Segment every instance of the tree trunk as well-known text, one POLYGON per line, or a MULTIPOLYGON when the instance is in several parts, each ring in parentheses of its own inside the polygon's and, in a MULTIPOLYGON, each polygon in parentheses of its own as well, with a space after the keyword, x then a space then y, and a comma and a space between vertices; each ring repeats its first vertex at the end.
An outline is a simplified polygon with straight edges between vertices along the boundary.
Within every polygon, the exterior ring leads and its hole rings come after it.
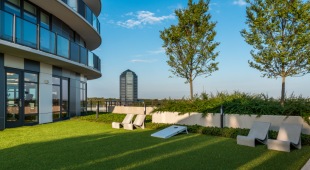
POLYGON ((193 81, 191 77, 189 82, 190 84, 190 95, 192 101, 193 99, 193 81))
POLYGON ((283 76, 282 79, 282 85, 281 94, 281 98, 280 102, 282 106, 284 106, 285 98, 285 81, 286 77, 283 76))

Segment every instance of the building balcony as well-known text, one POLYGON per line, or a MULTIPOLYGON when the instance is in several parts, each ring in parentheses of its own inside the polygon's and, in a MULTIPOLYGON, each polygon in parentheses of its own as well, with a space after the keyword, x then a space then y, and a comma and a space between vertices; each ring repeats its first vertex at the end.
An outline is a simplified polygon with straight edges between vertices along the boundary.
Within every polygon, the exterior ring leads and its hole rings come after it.
POLYGON ((88 6, 89 6, 96 16, 100 16, 98 15, 100 14, 102 5, 101 4, 101 0, 84 0, 84 1, 87 5, 88 6))
POLYGON ((51 64, 65 68, 69 69, 78 73, 84 74, 88 79, 93 79, 101 77, 101 61, 98 56, 87 49, 53 32, 9 13, 0 10, 0 51, 10 54, 15 55, 34 60, 51 64))
POLYGON ((96 14, 92 11, 90 7, 82 0, 52 0, 48 2, 40 0, 29 0, 43 9, 52 14, 63 21, 81 36, 85 40, 88 49, 93 50, 99 47, 101 43, 100 28, 100 23, 97 17, 99 15, 101 8, 101 2, 100 5, 99 14, 97 9, 96 14))

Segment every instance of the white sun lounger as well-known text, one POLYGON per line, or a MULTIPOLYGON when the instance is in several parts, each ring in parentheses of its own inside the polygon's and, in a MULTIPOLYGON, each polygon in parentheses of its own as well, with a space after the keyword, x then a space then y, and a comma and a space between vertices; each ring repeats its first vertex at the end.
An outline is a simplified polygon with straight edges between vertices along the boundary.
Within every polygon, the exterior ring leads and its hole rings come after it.
POLYGON ((242 145, 253 147, 255 147, 255 142, 256 140, 264 144, 266 144, 268 139, 268 134, 269 128, 271 124, 268 122, 262 122, 254 121, 249 133, 248 136, 244 136, 238 135, 237 138, 237 144, 242 145))
POLYGON ((187 128, 186 126, 181 126, 173 125, 157 132, 152 134, 151 136, 161 138, 166 138, 164 139, 171 137, 180 133, 188 133, 187 128))
POLYGON ((145 128, 144 120, 145 122, 146 115, 142 115, 141 114, 137 115, 134 122, 133 123, 125 124, 127 123, 123 124, 124 128, 125 129, 129 130, 133 130, 135 128, 139 127, 143 129, 145 128))
POLYGON ((294 124, 282 123, 279 130, 278 135, 276 140, 268 139, 267 145, 269 149, 281 151, 290 152, 290 147, 291 145, 299 149, 301 149, 301 135, 302 125, 300 124, 294 124))
POLYGON ((128 124, 132 123, 132 120, 134 116, 134 114, 127 114, 123 121, 121 123, 119 122, 112 122, 112 128, 120 129, 124 124, 128 124))

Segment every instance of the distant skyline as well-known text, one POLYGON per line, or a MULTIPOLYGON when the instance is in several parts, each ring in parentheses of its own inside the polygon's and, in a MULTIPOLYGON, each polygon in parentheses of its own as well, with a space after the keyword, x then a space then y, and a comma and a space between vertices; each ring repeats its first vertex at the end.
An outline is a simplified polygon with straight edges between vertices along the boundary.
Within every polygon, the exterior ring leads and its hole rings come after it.
MULTIPOLYGON (((88 97, 119 98, 119 75, 124 71, 129 69, 135 72, 139 78, 138 89, 138 97, 156 99, 189 97, 189 85, 184 83, 185 79, 176 77, 169 71, 169 67, 166 62, 167 58, 162 47, 163 43, 159 36, 161 30, 178 22, 173 12, 177 9, 187 7, 187 0, 171 0, 167 1, 163 0, 152 1, 138 0, 102 0, 102 11, 99 17, 101 24, 102 43, 100 47, 94 51, 101 59, 103 76, 100 79, 88 81, 88 97)), ((217 32, 216 41, 221 43, 217 49, 220 53, 217 59, 219 63, 219 70, 215 72, 209 77, 205 78, 202 75, 194 80, 194 93, 199 94, 204 91, 208 93, 241 91, 251 93, 263 93, 273 97, 279 97, 281 89, 281 79, 274 79, 262 78, 259 71, 249 67, 248 60, 251 60, 250 50, 253 48, 246 43, 239 33, 242 29, 247 27, 245 23, 246 19, 246 4, 244 0, 210 0, 210 12, 212 16, 212 21, 216 21, 217 25, 215 29, 217 32)), ((292 93, 306 97, 310 97, 310 73, 302 77, 292 78, 287 78, 286 85, 287 96, 292 93)))

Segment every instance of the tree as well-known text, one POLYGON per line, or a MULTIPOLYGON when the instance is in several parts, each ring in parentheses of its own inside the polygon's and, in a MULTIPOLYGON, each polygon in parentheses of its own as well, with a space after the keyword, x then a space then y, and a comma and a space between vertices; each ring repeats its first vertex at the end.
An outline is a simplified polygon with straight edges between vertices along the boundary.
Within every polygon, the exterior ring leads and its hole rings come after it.
POLYGON ((248 31, 244 29, 240 32, 247 43, 253 46, 254 50, 251 51, 253 61, 249 61, 250 66, 262 72, 262 76, 270 78, 282 78, 281 100, 281 104, 283 107, 285 100, 285 83, 286 77, 302 76, 309 73, 310 55, 310 1, 304 2, 301 0, 281 0, 277 1, 273 0, 246 0, 249 5, 246 9, 247 18, 246 23, 249 27, 248 31))
POLYGON ((210 21, 211 16, 208 12, 209 8, 209 0, 205 1, 201 0, 197 3, 193 3, 192 0, 188 0, 188 7, 185 9, 179 9, 174 12, 178 20, 178 25, 172 25, 168 28, 160 32, 160 37, 164 42, 163 47, 165 48, 168 59, 167 63, 171 67, 170 71, 175 75, 182 78, 186 79, 186 83, 190 83, 190 95, 193 100, 193 83, 194 79, 198 76, 205 75, 206 77, 210 76, 212 72, 218 70, 218 63, 214 62, 217 56, 218 56, 218 52, 214 52, 219 43, 215 42, 214 40, 216 33, 214 30, 216 23, 210 21))

